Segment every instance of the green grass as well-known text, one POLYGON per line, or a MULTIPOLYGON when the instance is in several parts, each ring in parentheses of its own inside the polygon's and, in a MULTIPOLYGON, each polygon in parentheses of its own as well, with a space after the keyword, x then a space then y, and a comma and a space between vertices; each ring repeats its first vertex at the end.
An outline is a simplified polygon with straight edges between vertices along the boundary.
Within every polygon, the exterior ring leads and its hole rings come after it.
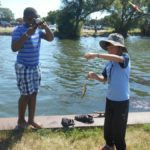
POLYGON ((4 27, 0 27, 0 35, 10 35, 12 33, 13 29, 13 27, 5 27, 7 28, 4 27))
POLYGON ((131 35, 141 35, 141 30, 138 28, 134 28, 136 29, 132 29, 127 32, 131 35))
MULTIPOLYGON (((75 129, 70 129, 66 131, 61 129, 57 130, 45 129, 34 130, 16 131, 15 130, 9 131, 0 131, 0 150, 53 150, 98 150, 98 148, 104 145, 103 132, 103 128, 89 128, 79 129, 73 128, 75 129)), ((127 145, 127 150, 148 150, 150 146, 150 124, 147 124, 143 125, 129 126, 127 129, 126 139, 127 145)))

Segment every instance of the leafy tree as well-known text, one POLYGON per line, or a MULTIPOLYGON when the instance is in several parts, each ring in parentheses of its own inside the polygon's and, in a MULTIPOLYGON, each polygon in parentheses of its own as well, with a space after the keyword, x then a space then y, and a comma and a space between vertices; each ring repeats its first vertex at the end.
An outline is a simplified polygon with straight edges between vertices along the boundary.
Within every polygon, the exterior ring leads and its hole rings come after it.
POLYGON ((8 8, 0 8, 0 16, 1 20, 10 22, 10 21, 14 19, 14 15, 10 9, 8 8))
POLYGON ((58 26, 59 34, 62 35, 67 38, 75 38, 80 36, 80 31, 83 23, 88 15, 94 12, 106 10, 110 10, 109 9, 110 4, 112 4, 113 0, 77 0, 62 0, 62 2, 64 5, 63 9, 62 9, 60 14, 58 18, 58 26))
POLYGON ((44 18, 44 19, 52 24, 56 24, 58 16, 60 12, 59 10, 55 11, 52 11, 48 12, 48 16, 44 18))
MULTIPOLYGON (((106 22, 115 29, 115 33, 116 32, 123 34, 124 37, 127 37, 128 31, 129 30, 140 22, 143 17, 143 13, 135 10, 135 8, 130 5, 128 0, 115 0, 112 6, 110 12, 111 10, 111 15, 106 17, 106 22)), ((146 10, 147 5, 147 1, 145 0, 133 0, 132 2, 140 7, 141 9, 146 10)))
POLYGON ((145 15, 143 15, 143 18, 141 22, 141 28, 140 26, 141 32, 142 34, 148 36, 150 36, 150 3, 148 0, 147 5, 147 7, 145 7, 146 11, 145 10, 145 15))

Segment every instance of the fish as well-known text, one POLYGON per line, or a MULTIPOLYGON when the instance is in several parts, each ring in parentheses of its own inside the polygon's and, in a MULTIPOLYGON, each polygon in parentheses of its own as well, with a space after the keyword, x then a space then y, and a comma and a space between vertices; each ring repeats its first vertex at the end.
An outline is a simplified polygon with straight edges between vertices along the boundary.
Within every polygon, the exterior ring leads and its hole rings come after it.
POLYGON ((87 79, 83 86, 82 91, 82 99, 85 95, 87 90, 87 79))

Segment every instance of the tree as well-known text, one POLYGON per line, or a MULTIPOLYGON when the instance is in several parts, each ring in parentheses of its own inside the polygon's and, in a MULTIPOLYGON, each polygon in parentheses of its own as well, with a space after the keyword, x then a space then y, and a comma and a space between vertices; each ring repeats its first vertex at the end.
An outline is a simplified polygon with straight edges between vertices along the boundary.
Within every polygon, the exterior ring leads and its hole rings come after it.
POLYGON ((150 36, 150 2, 148 2, 147 5, 145 13, 146 14, 142 16, 145 17, 141 20, 143 21, 141 24, 141 28, 140 26, 141 32, 142 34, 148 36, 150 36))
POLYGON ((10 21, 14 19, 14 15, 10 9, 8 8, 0 8, 0 16, 1 20, 10 22, 10 21))
POLYGON ((112 4, 113 0, 77 0, 62 0, 62 2, 64 5, 63 9, 62 9, 60 14, 58 18, 58 30, 60 35, 62 35, 67 38, 76 38, 80 36, 80 32, 82 25, 85 20, 86 17, 90 14, 94 12, 106 10, 109 10, 109 6, 112 4))
MULTIPOLYGON (((143 13, 142 13, 138 11, 133 7, 130 5, 128 0, 115 0, 113 6, 111 8, 111 15, 109 17, 105 17, 107 18, 107 24, 109 21, 109 25, 110 25, 116 30, 114 31, 120 33, 125 37, 127 37, 128 31, 137 24, 138 24, 138 22, 142 20, 139 20, 143 18, 143 13)), ((138 5, 139 8, 145 10, 146 10, 147 5, 147 1, 145 0, 133 0, 133 3, 138 5)))
POLYGON ((59 10, 55 11, 50 11, 48 12, 48 16, 44 18, 44 19, 52 24, 56 24, 58 16, 60 12, 59 10))

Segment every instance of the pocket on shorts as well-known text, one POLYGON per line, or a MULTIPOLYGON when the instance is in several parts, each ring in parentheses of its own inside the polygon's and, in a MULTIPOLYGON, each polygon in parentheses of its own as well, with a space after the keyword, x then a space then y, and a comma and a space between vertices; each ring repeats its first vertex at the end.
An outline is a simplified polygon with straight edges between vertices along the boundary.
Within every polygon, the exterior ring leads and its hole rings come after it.
POLYGON ((26 68, 25 67, 24 65, 17 63, 16 62, 15 67, 16 71, 22 69, 26 68))
POLYGON ((40 81, 41 79, 41 72, 40 68, 36 68, 34 72, 34 80, 35 80, 38 81, 36 80, 40 81))

